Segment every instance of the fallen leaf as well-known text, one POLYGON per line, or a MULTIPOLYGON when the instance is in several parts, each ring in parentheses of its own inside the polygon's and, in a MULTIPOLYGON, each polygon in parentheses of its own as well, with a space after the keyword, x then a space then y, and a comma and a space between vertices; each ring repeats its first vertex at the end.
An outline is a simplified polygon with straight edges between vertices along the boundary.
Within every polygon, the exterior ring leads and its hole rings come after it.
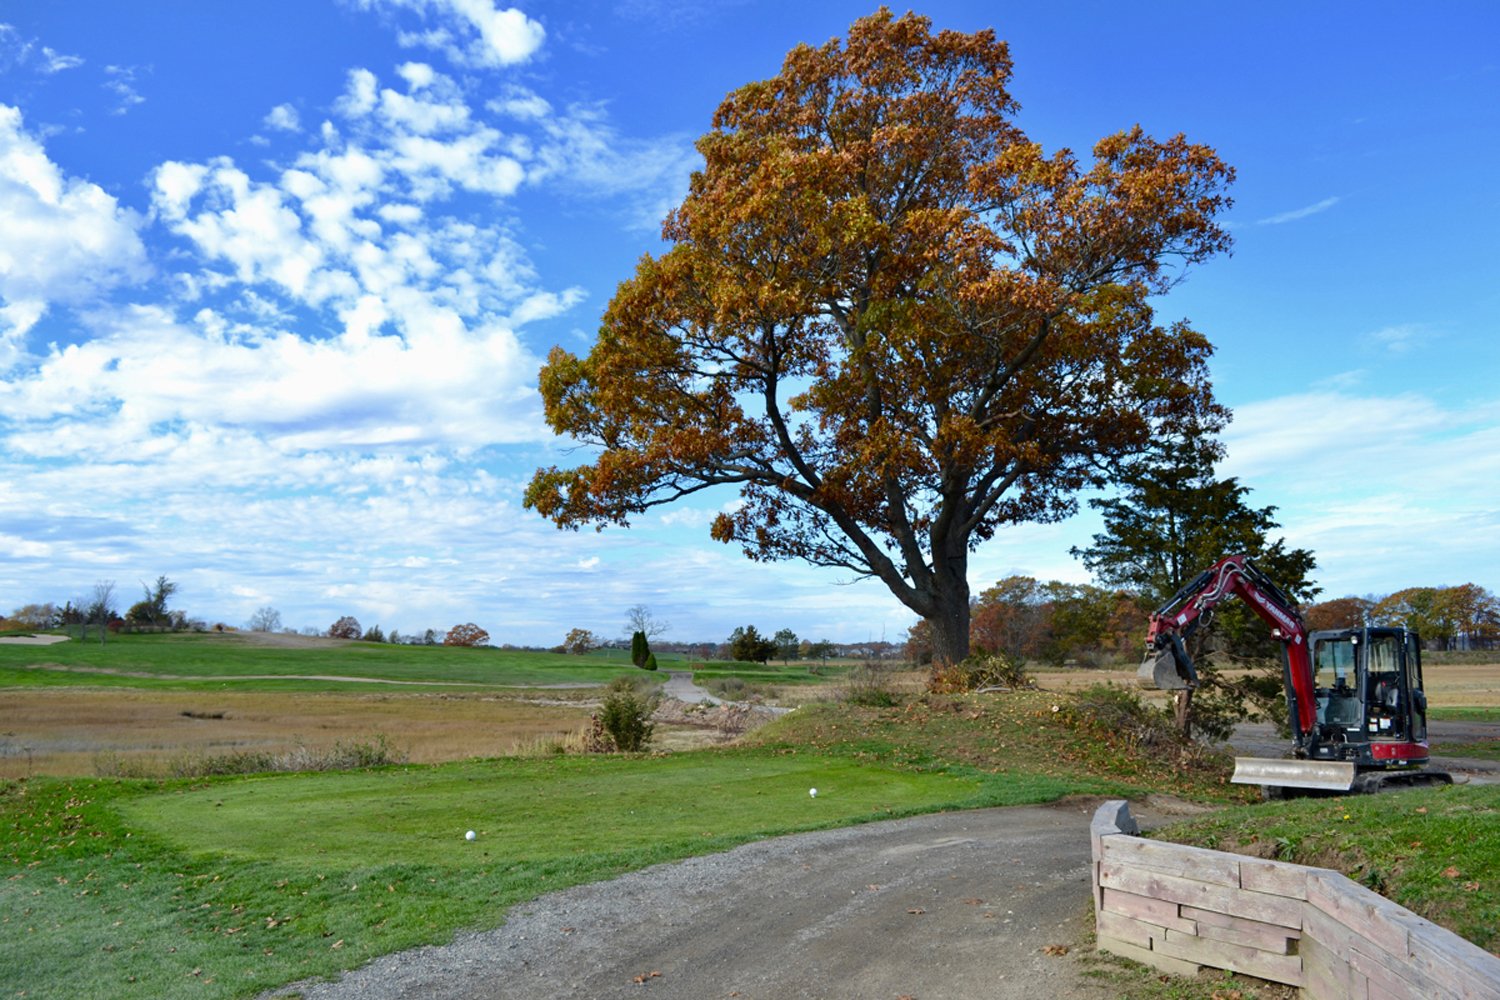
POLYGON ((920 907, 916 907, 910 908, 905 912, 912 915, 922 915, 926 913, 925 909, 920 907))
POLYGON ((340 939, 331 945, 331 949, 339 949, 343 947, 344 943, 344 939, 340 939))
POLYGON ((1441 872, 1442 877, 1450 879, 1455 879, 1460 877, 1461 873, 1455 866, 1449 866, 1441 872))
POLYGON ((1480 888, 1480 883, 1477 881, 1464 882, 1463 888, 1469 892, 1477 892, 1480 888))
POLYGON ((1419 807, 1414 811, 1418 814, 1422 814, 1425 815, 1428 811, 1424 805, 1423 807, 1419 807))
POLYGON ((1051 956, 1060 956, 1068 954, 1070 949, 1068 945, 1051 944, 1045 946, 1041 949, 1044 954, 1051 956))
POLYGON ((995 912, 987 911, 982 914, 982 919, 995 919, 995 912))
POLYGON ((974 906, 983 905, 984 900, 977 898, 967 898, 962 901, 968 905, 974 906))

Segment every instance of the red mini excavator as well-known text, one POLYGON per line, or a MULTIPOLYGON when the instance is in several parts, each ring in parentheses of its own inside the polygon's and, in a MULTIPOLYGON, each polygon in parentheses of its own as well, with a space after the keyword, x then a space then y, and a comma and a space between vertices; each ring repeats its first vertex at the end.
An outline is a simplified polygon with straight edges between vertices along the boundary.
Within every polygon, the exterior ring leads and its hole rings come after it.
POLYGON ((1309 789, 1336 792, 1367 792, 1393 785, 1452 783, 1449 774, 1425 769, 1429 758, 1419 636, 1406 628, 1366 627, 1308 633, 1294 603, 1242 554, 1225 557, 1195 579, 1150 617, 1146 654, 1138 675, 1144 685, 1173 691, 1196 687, 1199 678, 1183 642, 1221 602, 1237 595, 1270 626, 1283 648, 1284 682, 1294 746, 1289 759, 1237 758, 1232 782, 1263 785, 1269 797, 1284 794, 1284 789, 1309 789))

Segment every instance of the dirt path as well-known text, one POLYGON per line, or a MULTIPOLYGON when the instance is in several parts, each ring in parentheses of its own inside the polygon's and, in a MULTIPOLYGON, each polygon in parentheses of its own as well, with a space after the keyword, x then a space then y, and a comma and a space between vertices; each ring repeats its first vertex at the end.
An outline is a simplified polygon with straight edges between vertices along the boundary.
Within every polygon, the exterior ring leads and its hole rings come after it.
POLYGON ((454 1000, 557 1000, 576 997, 678 1000, 737 997, 747 1000, 862 1000, 908 996, 929 1000, 1114 997, 1116 992, 1084 977, 1076 955, 1048 955, 1046 946, 1076 943, 1089 911, 1088 824, 1095 802, 1079 800, 1055 805, 949 813, 769 840, 540 897, 513 910, 508 923, 494 932, 462 935, 451 944, 389 955, 332 983, 286 986, 309 1000, 403 1000, 440 996, 454 1000))

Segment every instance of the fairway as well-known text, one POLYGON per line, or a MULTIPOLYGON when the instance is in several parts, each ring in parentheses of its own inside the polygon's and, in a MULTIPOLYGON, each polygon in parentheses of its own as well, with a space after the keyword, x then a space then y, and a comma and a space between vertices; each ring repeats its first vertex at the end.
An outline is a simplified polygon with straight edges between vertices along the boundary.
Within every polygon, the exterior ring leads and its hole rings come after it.
POLYGON ((278 775, 170 783, 44 780, 0 785, 0 818, 12 831, 5 848, 12 867, 0 887, 0 966, 9 987, 30 997, 238 998, 305 977, 334 974, 382 953, 449 939, 456 929, 496 927, 509 907, 542 892, 606 878, 653 864, 724 849, 762 837, 945 809, 1046 801, 1076 789, 1068 783, 1038 777, 906 769, 802 753, 708 751, 688 754, 497 760, 363 772, 278 775))
POLYGON ((652 844, 742 839, 908 813, 944 804, 977 804, 980 780, 862 765, 848 760, 705 753, 654 758, 576 757, 547 760, 514 759, 364 773, 275 776, 218 784, 188 793, 140 798, 123 807, 127 819, 179 850, 307 868, 356 868, 373 862, 468 868, 637 851, 652 844), (469 828, 479 835, 473 844, 463 839, 469 828))

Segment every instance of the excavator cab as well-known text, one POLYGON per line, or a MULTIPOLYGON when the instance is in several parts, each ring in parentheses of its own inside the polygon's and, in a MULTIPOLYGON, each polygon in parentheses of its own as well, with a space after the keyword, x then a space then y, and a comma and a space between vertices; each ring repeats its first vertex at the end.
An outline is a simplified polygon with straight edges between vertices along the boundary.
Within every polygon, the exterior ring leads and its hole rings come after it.
POLYGON ((1316 734, 1301 734, 1312 756, 1338 756, 1368 767, 1421 763, 1426 757, 1426 697, 1422 686, 1420 643, 1414 632, 1383 627, 1314 632, 1309 636, 1314 670, 1313 684, 1316 701, 1316 734))

